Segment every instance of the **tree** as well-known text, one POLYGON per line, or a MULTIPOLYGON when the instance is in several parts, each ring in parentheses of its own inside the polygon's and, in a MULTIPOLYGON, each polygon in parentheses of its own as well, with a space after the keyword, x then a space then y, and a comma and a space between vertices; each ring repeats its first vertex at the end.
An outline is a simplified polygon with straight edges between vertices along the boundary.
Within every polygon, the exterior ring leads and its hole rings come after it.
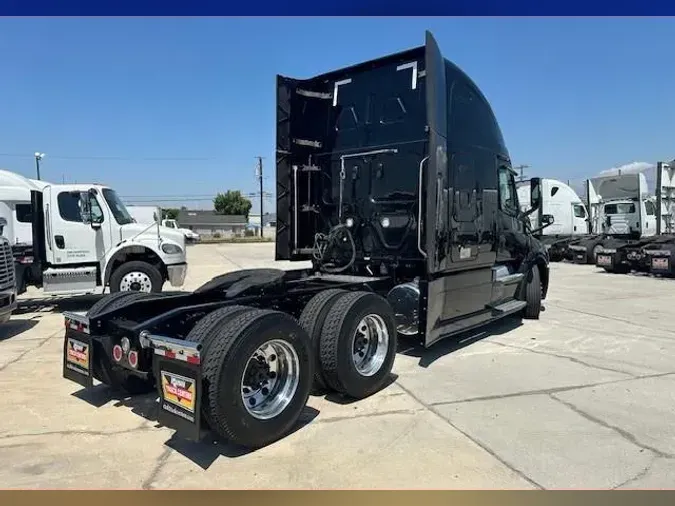
POLYGON ((252 203, 242 195, 240 191, 235 191, 229 190, 225 193, 218 193, 214 199, 214 209, 218 214, 229 215, 242 215, 248 218, 248 215, 252 206, 252 203))
POLYGON ((177 219, 179 213, 179 209, 173 208, 165 208, 167 209, 162 209, 162 219, 168 219, 173 220, 177 219))

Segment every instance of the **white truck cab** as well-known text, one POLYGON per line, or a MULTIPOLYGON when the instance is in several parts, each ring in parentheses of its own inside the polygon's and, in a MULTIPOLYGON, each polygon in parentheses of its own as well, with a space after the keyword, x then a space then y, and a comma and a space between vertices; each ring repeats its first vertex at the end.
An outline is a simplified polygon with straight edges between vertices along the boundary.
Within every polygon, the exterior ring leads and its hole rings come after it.
MULTIPOLYGON (((588 219, 586 207, 576 192, 568 185, 558 180, 546 178, 538 178, 539 183, 537 186, 540 192, 540 209, 538 213, 534 213, 529 216, 532 228, 536 229, 541 226, 539 222, 542 216, 550 215, 554 218, 552 223, 540 232, 540 236, 568 236, 583 235, 588 233, 588 219)), ((531 189, 531 180, 519 182, 517 186, 518 199, 523 213, 529 209, 531 189)))
MULTIPOLYGON (((176 287, 183 285, 187 269, 184 234, 156 224, 139 224, 135 222, 113 188, 99 185, 69 185, 47 184, 41 192, 33 192, 34 208, 42 207, 42 224, 44 244, 36 246, 44 252, 42 264, 42 285, 45 293, 54 294, 93 293, 97 287, 109 286, 111 292, 134 290, 146 292, 160 292, 165 281, 176 287)), ((34 252, 36 247, 34 231, 34 252)))
MULTIPOLYGON (((657 234, 657 209, 656 198, 648 193, 648 186, 645 174, 641 173, 630 173, 628 174, 612 174, 599 176, 595 178, 587 180, 587 187, 588 199, 591 205, 591 214, 594 232, 617 236, 624 236, 634 238, 649 237, 657 234)), ((666 230, 668 211, 662 204, 661 221, 661 229, 666 230)))
POLYGON ((197 233, 189 229, 185 228, 180 228, 176 220, 172 219, 162 219, 162 225, 168 228, 170 228, 181 232, 188 241, 198 241, 200 237, 197 233))

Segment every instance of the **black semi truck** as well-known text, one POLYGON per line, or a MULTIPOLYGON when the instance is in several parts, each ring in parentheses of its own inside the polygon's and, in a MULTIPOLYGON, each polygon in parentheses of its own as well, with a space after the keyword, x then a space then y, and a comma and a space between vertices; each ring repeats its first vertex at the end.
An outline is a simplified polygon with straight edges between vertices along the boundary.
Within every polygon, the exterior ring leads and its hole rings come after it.
POLYGON ((63 376, 89 389, 94 379, 131 394, 156 391, 159 396, 159 422, 189 439, 200 439, 210 430, 215 436, 251 448, 263 447, 291 432, 310 395, 333 391, 358 400, 383 389, 394 364, 398 339, 416 339, 424 346, 515 313, 537 319, 549 285, 548 256, 518 205, 514 170, 497 121, 487 100, 469 77, 442 55, 431 33, 423 46, 304 80, 277 76, 277 193, 276 260, 311 261, 313 268, 284 271, 273 269, 240 270, 215 277, 193 292, 173 294, 114 293, 101 299, 85 313, 65 313, 63 376))

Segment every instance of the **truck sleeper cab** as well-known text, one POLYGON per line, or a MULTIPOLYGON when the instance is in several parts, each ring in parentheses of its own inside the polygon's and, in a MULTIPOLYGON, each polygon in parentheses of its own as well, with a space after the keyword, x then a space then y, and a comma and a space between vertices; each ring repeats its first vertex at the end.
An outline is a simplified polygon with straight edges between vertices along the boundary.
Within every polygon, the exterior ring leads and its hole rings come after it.
POLYGON ((549 285, 548 256, 519 207, 514 174, 501 132, 488 102, 468 76, 443 57, 429 32, 424 46, 307 79, 277 78, 277 190, 276 260, 312 261, 312 268, 291 270, 259 269, 237 271, 214 278, 190 294, 113 294, 96 303, 86 314, 66 313, 63 376, 89 388, 94 379, 135 393, 156 388, 160 398, 159 422, 192 439, 200 439, 207 428, 217 436, 251 448, 262 447, 288 434, 297 421, 309 395, 333 391, 358 400, 384 388, 392 370, 399 338, 414 340, 427 347, 442 339, 515 313, 537 319, 549 285))
POLYGON ((536 212, 529 214, 532 229, 537 229, 539 224, 546 225, 537 235, 549 254, 550 261, 560 261, 566 258, 570 258, 568 247, 574 241, 589 237, 590 227, 587 209, 579 196, 569 185, 554 179, 536 177, 523 181, 519 181, 517 185, 521 211, 527 212, 533 199, 540 202, 536 212))

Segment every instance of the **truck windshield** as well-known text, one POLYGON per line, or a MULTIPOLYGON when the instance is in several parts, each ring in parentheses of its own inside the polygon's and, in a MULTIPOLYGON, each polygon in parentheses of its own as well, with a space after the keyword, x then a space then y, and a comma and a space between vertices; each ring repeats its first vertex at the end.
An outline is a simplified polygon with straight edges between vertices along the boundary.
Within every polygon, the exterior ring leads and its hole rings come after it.
POLYGON ((133 223, 134 221, 127 209, 115 191, 106 187, 102 192, 104 197, 117 223, 121 225, 133 223))
POLYGON ((614 204, 609 204, 605 205, 604 210, 605 214, 607 215, 626 214, 630 214, 635 213, 636 209, 634 203, 616 203, 614 204))

